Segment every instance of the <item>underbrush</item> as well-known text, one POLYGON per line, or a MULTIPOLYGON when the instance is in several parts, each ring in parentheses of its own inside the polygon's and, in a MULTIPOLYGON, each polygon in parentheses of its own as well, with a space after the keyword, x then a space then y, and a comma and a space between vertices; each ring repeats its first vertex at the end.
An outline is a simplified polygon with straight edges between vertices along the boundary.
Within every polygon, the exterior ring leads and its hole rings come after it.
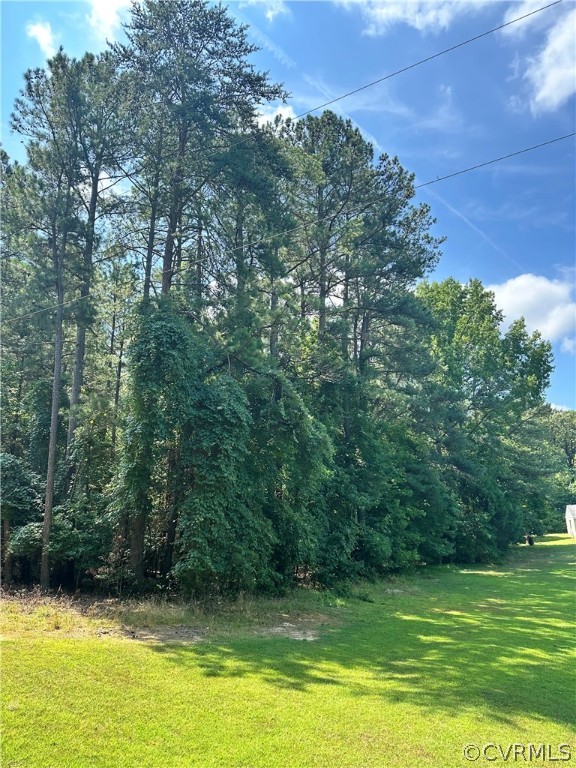
MULTIPOLYGON (((278 619, 327 611, 345 606, 345 599, 331 592, 297 588, 286 596, 277 599, 243 594, 233 600, 189 601, 153 596, 125 599, 96 597, 61 593, 43 594, 39 589, 3 592, 0 606, 0 633, 7 635, 35 632, 77 632, 127 627, 135 629, 143 627, 200 627, 221 630, 262 625, 278 619)), ((347 590, 348 597, 353 597, 355 589, 347 590)), ((362 599, 362 588, 358 586, 358 598, 362 599)))

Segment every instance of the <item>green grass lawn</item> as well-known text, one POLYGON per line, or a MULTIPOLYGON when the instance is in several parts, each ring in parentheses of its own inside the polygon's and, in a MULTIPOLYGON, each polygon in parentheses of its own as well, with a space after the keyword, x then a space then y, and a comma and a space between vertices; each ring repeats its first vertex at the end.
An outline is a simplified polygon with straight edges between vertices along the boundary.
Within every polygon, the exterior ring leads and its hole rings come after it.
POLYGON ((575 652, 576 544, 566 537, 550 536, 533 547, 518 546, 503 567, 433 567, 416 575, 373 584, 343 599, 308 592, 282 601, 255 602, 211 615, 177 607, 155 616, 143 603, 140 620, 137 605, 109 615, 43 602, 25 609, 14 600, 5 600, 5 639, 2 660, 2 768, 408 768, 529 763, 529 744, 544 744, 548 751, 530 761, 535 764, 566 765, 575 763, 576 681, 575 652), (493 746, 474 763, 465 761, 462 748, 466 745, 524 745, 526 758, 504 759, 493 746), (149 623, 178 624, 174 635, 160 633, 155 640, 149 623), (202 631, 202 642, 190 642, 184 620, 202 631), (121 621, 149 640, 134 639, 119 630, 121 621), (558 746, 569 743, 573 757, 565 762, 558 746), (315 637, 313 641, 295 639, 285 634, 315 637))

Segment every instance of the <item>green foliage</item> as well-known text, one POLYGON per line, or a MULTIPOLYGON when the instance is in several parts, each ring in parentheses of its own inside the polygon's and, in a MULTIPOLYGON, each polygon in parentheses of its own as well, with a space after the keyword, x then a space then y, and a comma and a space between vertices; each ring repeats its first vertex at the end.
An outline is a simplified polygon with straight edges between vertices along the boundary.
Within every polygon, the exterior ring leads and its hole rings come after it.
POLYGON ((188 593, 236 592, 266 586, 270 576, 268 569, 273 535, 270 525, 263 515, 261 505, 253 492, 246 445, 251 424, 251 419, 244 393, 235 381, 224 375, 209 377, 204 383, 197 400, 192 404, 184 428, 181 457, 182 465, 190 478, 189 487, 183 491, 183 501, 180 509, 178 550, 180 557, 174 569, 174 576, 188 593))
POLYGON ((15 456, 0 452, 0 466, 2 501, 2 518, 8 520, 12 526, 20 526, 35 520, 40 513, 41 502, 40 489, 40 482, 38 476, 31 472, 22 460, 15 456))
POLYGON ((439 258, 442 239, 433 236, 430 208, 414 204, 414 178, 394 156, 378 156, 356 127, 332 112, 259 126, 259 107, 286 95, 249 61, 256 49, 224 7, 197 0, 170 3, 148 0, 133 4, 122 44, 76 61, 61 50, 44 68, 27 72, 11 123, 27 142, 28 162, 22 167, 1 156, 6 329, 2 400, 2 450, 6 456, 5 519, 13 529, 9 550, 29 559, 33 576, 38 553, 37 482, 26 468, 47 479, 42 582, 48 586, 48 552, 55 584, 79 585, 88 573, 117 591, 153 588, 200 596, 283 590, 299 582, 329 584, 413 568, 416 564, 496 560, 529 529, 540 532, 560 524, 562 506, 574 497, 574 414, 548 413, 542 403, 552 368, 551 346, 519 320, 501 333, 502 316, 481 281, 423 283, 439 258))
POLYGON ((275 543, 272 560, 276 579, 289 584, 296 575, 299 568, 308 573, 317 564, 319 539, 326 523, 324 514, 323 491, 330 472, 332 446, 323 425, 310 413, 301 397, 287 378, 276 372, 266 376, 248 376, 246 382, 253 422, 253 426, 248 444, 249 468, 254 478, 256 495, 275 534, 275 543))
POLYGON ((464 286, 450 279, 440 284, 420 285, 418 294, 431 311, 436 324, 431 336, 431 348, 438 365, 434 377, 451 406, 439 412, 437 423, 430 432, 442 461, 448 486, 457 500, 452 530, 455 557, 460 561, 486 561, 500 556, 510 544, 519 540, 527 529, 542 529, 547 513, 545 478, 554 472, 553 466, 547 465, 545 443, 540 445, 531 423, 538 419, 551 369, 551 348, 537 333, 528 336, 523 321, 517 321, 502 337, 498 328, 503 316, 495 307, 493 296, 476 280, 464 286))
POLYGON ((33 558, 37 559, 39 557, 42 541, 42 524, 38 522, 31 522, 17 528, 12 534, 8 543, 8 550, 12 555, 33 558))

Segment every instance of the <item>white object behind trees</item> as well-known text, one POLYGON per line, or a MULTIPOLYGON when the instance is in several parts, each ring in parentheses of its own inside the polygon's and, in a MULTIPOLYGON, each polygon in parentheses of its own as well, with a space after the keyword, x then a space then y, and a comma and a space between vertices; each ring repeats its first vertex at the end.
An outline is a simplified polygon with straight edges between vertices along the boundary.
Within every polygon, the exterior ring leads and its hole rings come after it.
POLYGON ((572 537, 576 538, 576 505, 567 505, 565 515, 568 534, 572 537))

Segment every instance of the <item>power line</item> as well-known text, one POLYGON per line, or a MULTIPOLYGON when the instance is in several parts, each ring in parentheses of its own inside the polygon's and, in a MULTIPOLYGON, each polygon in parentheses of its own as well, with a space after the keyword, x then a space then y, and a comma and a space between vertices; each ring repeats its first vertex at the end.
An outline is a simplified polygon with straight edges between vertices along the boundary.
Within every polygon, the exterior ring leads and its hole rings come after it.
MULTIPOLYGON (((527 18, 559 4, 562 0, 555 1, 470 38, 457 44, 359 87, 297 115, 295 119, 299 119, 318 110, 331 105, 348 97, 394 77, 462 47, 527 18)), ((500 161, 576 135, 575 132, 528 148, 523 149, 498 158, 493 159, 424 183, 413 187, 416 189, 436 183, 500 161)), ((9 323, 32 316, 80 301, 89 296, 81 296, 70 300, 9 318, 2 322, 9 323)), ((263 243, 313 224, 320 223, 326 216, 312 222, 307 222, 298 226, 248 244, 242 247, 249 247, 263 243)), ((243 142, 243 140, 228 145, 227 150, 243 142)), ((230 252, 234 252, 238 248, 235 248, 230 252)))
POLYGON ((464 174, 476 169, 490 165, 509 158, 514 157, 551 144, 567 139, 576 135, 576 131, 572 133, 543 142, 539 144, 516 151, 475 165, 429 181, 415 186, 414 189, 417 189, 434 184, 447 179, 464 174))
MULTIPOLYGON (((406 66, 384 76, 334 98, 297 115, 293 119, 299 119, 340 101, 346 98, 392 78, 467 45, 543 11, 560 4, 563 0, 553 0, 555 1, 532 11, 474 36, 425 58, 406 66)), ((207 157, 213 156, 221 152, 226 151, 245 143, 246 138, 242 138, 209 153, 207 157)))
MULTIPOLYGON (((576 136, 576 131, 568 134, 495 158, 446 175, 415 186, 416 190, 472 171, 534 150, 576 136)), ((230 249, 227 253, 233 253, 241 247, 246 249, 275 239, 321 222, 330 215, 329 214, 313 221, 305 222, 295 227, 275 233, 267 237, 230 249)), ((89 297, 84 295, 65 302, 38 309, 21 315, 14 316, 3 321, 5 324, 13 322, 44 312, 72 304, 89 297)), ((120 285, 124 286, 132 284, 144 283, 143 279, 134 281, 129 281, 120 285)), ((172 271, 174 274, 174 270, 170 269, 162 272, 172 271)))
POLYGON ((556 1, 509 21, 436 53, 357 88, 297 115, 295 119, 298 119, 331 105, 348 97, 417 67, 421 65, 444 55, 500 30, 540 12, 559 4, 563 0, 554 0, 556 1))
POLYGON ((70 300, 52 305, 48 307, 41 308, 36 310, 11 317, 5 320, 2 320, 3 324, 7 324, 39 314, 47 311, 54 310, 60 307, 64 307, 77 302, 83 299, 92 298, 91 296, 87 295, 85 296, 80 296, 70 300))

